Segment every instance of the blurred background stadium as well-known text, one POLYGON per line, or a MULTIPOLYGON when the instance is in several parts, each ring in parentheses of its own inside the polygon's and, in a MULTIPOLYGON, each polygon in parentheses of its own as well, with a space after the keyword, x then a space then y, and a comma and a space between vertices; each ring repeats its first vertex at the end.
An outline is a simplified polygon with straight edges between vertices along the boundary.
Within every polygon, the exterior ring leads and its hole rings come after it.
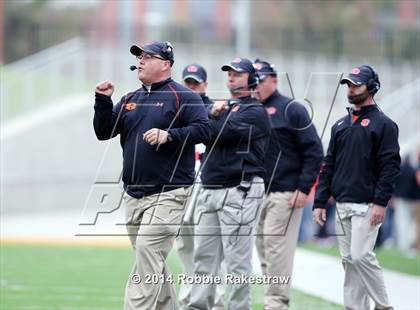
MULTIPOLYGON (((107 78, 116 84, 115 100, 139 86, 136 75, 127 68, 137 60, 129 53, 130 44, 153 40, 170 40, 175 51, 174 79, 180 81, 183 67, 193 61, 201 64, 208 70, 210 98, 223 98, 228 96, 225 85, 226 77, 220 70, 221 65, 236 56, 266 59, 275 65, 279 73, 279 90, 307 104, 325 147, 328 142, 330 126, 345 112, 346 103, 345 88, 337 88, 340 76, 359 64, 370 63, 379 73, 382 87, 377 96, 377 104, 399 125, 401 150, 419 180, 420 110, 420 0, 381 1, 293 0, 252 1, 242 0, 85 0, 0 0, 0 51, 1 231, 0 308, 6 309, 121 309, 124 284, 132 262, 131 252, 125 237, 78 237, 80 218, 95 182, 117 180, 121 169, 121 153, 118 141, 107 143, 97 141, 92 128, 94 85, 107 78)), ((312 225, 309 205, 300 234, 301 245, 297 257, 293 309, 338 309, 341 302, 341 273, 335 243, 333 222, 322 232, 312 225), (322 270, 333 273, 332 264, 337 267, 337 279, 322 283, 322 270), (318 263, 318 275, 308 268, 309 261, 318 263)), ((378 242, 380 262, 387 268, 386 281, 393 289, 391 299, 403 309, 420 309, 420 265, 418 233, 413 215, 394 216, 398 199, 415 200, 402 195, 391 202, 386 223, 382 228, 378 242), (396 229, 398 218, 406 227, 411 244, 401 244, 396 229)), ((254 287, 254 309, 261 309, 263 287, 254 287)), ((174 272, 180 272, 178 256, 174 252, 171 256, 171 265, 174 272)))

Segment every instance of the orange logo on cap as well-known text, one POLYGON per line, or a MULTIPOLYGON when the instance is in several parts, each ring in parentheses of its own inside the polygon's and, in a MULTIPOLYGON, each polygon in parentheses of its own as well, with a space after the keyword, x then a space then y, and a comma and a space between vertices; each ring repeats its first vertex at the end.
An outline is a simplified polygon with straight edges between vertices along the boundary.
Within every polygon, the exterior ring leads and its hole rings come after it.
POLYGON ((127 103, 125 107, 126 109, 127 110, 132 110, 136 108, 137 107, 136 103, 128 103, 128 105, 127 103))
POLYGON ((240 63, 241 62, 241 58, 239 57, 238 57, 234 59, 233 58, 232 63, 240 63))
POLYGON ((358 75, 360 73, 360 69, 356 67, 357 68, 353 68, 351 71, 351 75, 352 74, 358 75))
POLYGON ((262 68, 262 64, 260 63, 257 63, 253 64, 253 65, 256 70, 260 70, 262 68))
POLYGON ((188 67, 187 70, 189 72, 197 72, 198 70, 198 68, 194 65, 192 65, 188 67))
POLYGON ((364 119, 361 121, 361 125, 364 127, 367 127, 369 125, 370 121, 369 119, 364 119))

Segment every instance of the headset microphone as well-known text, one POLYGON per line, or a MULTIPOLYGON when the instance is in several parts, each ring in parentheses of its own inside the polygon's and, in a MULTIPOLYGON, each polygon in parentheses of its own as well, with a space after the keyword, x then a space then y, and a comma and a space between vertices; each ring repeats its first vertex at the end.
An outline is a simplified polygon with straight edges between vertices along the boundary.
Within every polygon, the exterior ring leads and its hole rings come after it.
POLYGON ((138 67, 134 65, 132 65, 128 68, 132 71, 133 71, 137 69, 138 69, 138 67))
POLYGON ((358 104, 363 102, 364 101, 365 101, 369 94, 368 92, 364 92, 364 93, 357 95, 348 96, 348 100, 350 104, 358 104))
POLYGON ((246 86, 242 86, 231 88, 230 91, 232 93, 248 88, 248 90, 252 89, 253 88, 259 84, 259 82, 258 78, 255 78, 253 82, 250 84, 246 86))
POLYGON ((247 86, 240 86, 238 87, 230 88, 230 92, 233 93, 243 89, 247 88, 247 86))

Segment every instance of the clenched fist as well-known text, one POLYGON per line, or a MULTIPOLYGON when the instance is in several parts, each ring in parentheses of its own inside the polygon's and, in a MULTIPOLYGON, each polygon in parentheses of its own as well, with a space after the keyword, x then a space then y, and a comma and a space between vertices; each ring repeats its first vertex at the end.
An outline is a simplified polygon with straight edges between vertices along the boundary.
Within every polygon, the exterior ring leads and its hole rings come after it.
POLYGON ((95 92, 101 94, 111 97, 114 91, 114 84, 110 81, 106 80, 96 85, 95 92))
POLYGON ((226 101, 215 101, 215 102, 212 107, 211 111, 211 115, 215 117, 217 117, 224 113, 227 109, 228 111, 228 102, 226 101))

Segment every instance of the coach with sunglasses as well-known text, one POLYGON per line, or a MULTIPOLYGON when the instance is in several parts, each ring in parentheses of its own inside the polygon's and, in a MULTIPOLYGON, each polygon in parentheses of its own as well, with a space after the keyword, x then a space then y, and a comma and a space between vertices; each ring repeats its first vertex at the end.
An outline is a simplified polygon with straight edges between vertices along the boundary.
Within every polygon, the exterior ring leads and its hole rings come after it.
POLYGON ((125 192, 124 199, 127 232, 135 252, 135 262, 126 287, 124 309, 178 309, 178 303, 171 273, 165 261, 180 227, 184 211, 184 204, 194 180, 194 145, 198 143, 206 143, 211 139, 207 115, 203 102, 199 95, 171 79, 171 69, 174 62, 173 46, 168 42, 154 42, 139 46, 133 45, 129 50, 139 61, 137 69, 138 77, 142 84, 139 89, 122 97, 115 106, 111 99, 114 89, 113 83, 109 81, 100 82, 95 89, 95 103, 94 128, 98 140, 107 140, 119 135, 123 153, 123 180, 125 192))

